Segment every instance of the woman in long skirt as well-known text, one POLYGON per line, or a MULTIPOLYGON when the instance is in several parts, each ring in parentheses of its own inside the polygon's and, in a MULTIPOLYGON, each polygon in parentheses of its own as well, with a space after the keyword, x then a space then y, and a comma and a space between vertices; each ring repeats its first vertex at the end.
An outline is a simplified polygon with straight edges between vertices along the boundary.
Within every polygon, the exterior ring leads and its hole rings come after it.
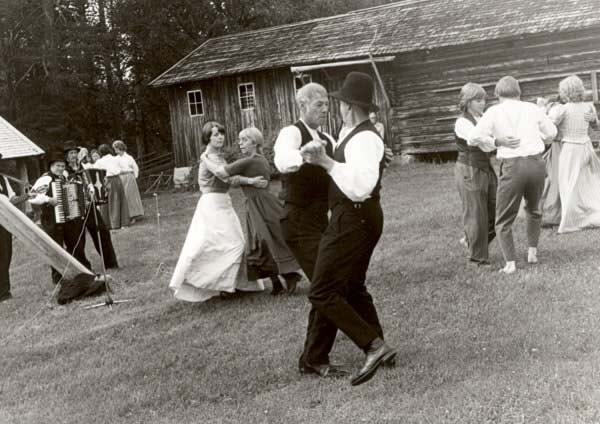
POLYGON ((559 129, 562 135, 558 177, 562 212, 558 232, 563 233, 577 231, 587 227, 600 227, 600 162, 593 149, 589 135, 590 126, 598 126, 597 113, 592 103, 584 102, 584 87, 582 82, 578 77, 573 75, 562 80, 559 85, 559 94, 566 104, 551 110, 549 116, 559 129))
MULTIPOLYGON (((248 275, 250 279, 265 278, 270 278, 273 286, 272 294, 276 295, 283 292, 283 288, 279 279, 280 274, 285 281, 288 294, 292 294, 295 290, 297 283, 302 277, 298 272, 300 267, 285 242, 281 231, 280 220, 282 213, 282 206, 276 196, 269 192, 268 187, 260 188, 249 186, 242 186, 246 199, 246 229, 247 237, 246 250, 248 262, 248 275)), ((245 157, 227 165, 217 163, 206 155, 202 155, 202 163, 206 165, 210 171, 223 178, 232 176, 261 177, 270 180, 271 174, 270 164, 262 154, 263 136, 257 128, 247 128, 239 133, 239 147, 245 157)))
POLYGON ((101 211, 104 221, 110 224, 110 229, 117 229, 128 226, 130 221, 129 210, 122 182, 120 178, 120 167, 115 156, 113 156, 111 147, 105 144, 101 144, 98 149, 101 158, 94 163, 94 168, 103 169, 107 172, 106 177, 106 184, 109 195, 108 202, 108 207, 101 207, 101 211))
POLYGON ((112 145, 116 155, 117 161, 121 169, 120 177, 122 181, 129 210, 129 215, 133 224, 136 218, 144 215, 144 210, 140 194, 138 185, 136 181, 139 175, 139 168, 133 157, 127 153, 127 147, 124 142, 120 140, 115 140, 112 145))
MULTIPOLYGON (((208 170, 205 164, 200 163, 198 181, 202 194, 199 200, 183 247, 169 286, 177 299, 193 302, 201 302, 224 293, 233 293, 237 290, 244 291, 260 291, 265 289, 261 282, 247 280, 244 250, 244 236, 240 222, 235 212, 228 192, 230 185, 229 181, 218 178, 208 170)), ((216 122, 209 122, 204 125, 202 132, 202 143, 207 145, 206 154, 214 162, 224 164, 223 150, 224 144, 224 127, 216 122)), ((246 179, 245 183, 254 183, 258 179, 246 179)))

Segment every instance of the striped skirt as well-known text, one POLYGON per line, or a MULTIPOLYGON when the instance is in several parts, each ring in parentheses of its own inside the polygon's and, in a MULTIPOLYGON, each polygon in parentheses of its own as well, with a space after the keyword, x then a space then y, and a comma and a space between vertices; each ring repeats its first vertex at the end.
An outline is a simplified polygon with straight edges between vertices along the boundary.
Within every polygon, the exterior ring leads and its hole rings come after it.
POLYGON ((129 214, 131 218, 139 217, 144 215, 144 211, 142 202, 139 190, 136 179, 132 172, 119 174, 124 188, 125 196, 128 206, 129 210, 129 214))

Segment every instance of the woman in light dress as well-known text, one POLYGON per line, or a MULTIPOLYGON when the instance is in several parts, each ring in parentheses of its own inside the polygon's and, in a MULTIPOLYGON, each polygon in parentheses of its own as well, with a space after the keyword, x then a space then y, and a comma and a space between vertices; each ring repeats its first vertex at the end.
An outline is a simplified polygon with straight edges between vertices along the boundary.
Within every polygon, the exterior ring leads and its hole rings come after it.
POLYGON ((108 192, 108 204, 100 207, 101 214, 104 220, 110 227, 110 229, 120 229, 129 225, 130 221, 129 209, 120 175, 121 170, 116 158, 113 154, 112 148, 106 144, 99 145, 98 151, 101 157, 93 163, 93 168, 102 169, 106 171, 106 184, 108 192))
POLYGON ((116 155, 117 161, 121 169, 120 177, 122 181, 129 210, 129 214, 131 219, 131 224, 135 223, 135 219, 144 215, 144 211, 138 186, 136 179, 139 177, 139 168, 133 157, 127 153, 127 147, 124 142, 120 140, 115 140, 112 145, 116 155))
POLYGON ((583 82, 578 77, 573 75, 562 80, 559 85, 559 97, 566 103, 550 109, 549 116, 558 128, 562 136, 560 154, 558 166, 558 182, 561 204, 561 217, 558 232, 563 233, 577 231, 587 227, 600 227, 600 161, 594 151, 589 134, 590 126, 598 126, 597 113, 592 103, 584 102, 584 89, 583 82))
MULTIPOLYGON (((174 292, 174 296, 178 299, 191 302, 202 302, 224 293, 233 293, 237 290, 242 291, 263 291, 264 287, 261 282, 247 280, 244 250, 245 241, 242 227, 233 207, 228 191, 231 184, 247 184, 265 187, 267 182, 262 177, 250 178, 220 179, 210 172, 205 164, 201 162, 198 174, 198 181, 202 195, 199 200, 183 247, 169 286, 174 292)), ((224 155, 224 126, 212 120, 204 125, 202 131, 202 141, 206 146, 207 157, 216 163, 225 164, 224 155)))
MULTIPOLYGON (((302 277, 298 272, 300 267, 284 240, 280 224, 283 208, 276 196, 269 191, 268 187, 262 188, 243 185, 242 189, 246 197, 246 217, 245 221, 247 240, 246 246, 248 273, 249 279, 269 278, 272 283, 272 294, 277 295, 284 292, 279 276, 283 278, 286 284, 286 290, 288 294, 294 293, 297 283, 302 277)), ((271 168, 269 163, 262 153, 263 135, 257 128, 246 128, 239 133, 239 147, 244 157, 228 165, 219 164, 209 159, 206 155, 202 155, 202 163, 206 165, 210 171, 222 179, 232 176, 256 177, 263 176, 267 181, 271 179, 271 168)))

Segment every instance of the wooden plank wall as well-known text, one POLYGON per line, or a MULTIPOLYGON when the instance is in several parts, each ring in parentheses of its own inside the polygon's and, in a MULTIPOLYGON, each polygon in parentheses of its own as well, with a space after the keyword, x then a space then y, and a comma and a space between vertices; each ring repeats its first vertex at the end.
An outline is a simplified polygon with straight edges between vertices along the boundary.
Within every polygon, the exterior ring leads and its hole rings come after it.
POLYGON ((533 101, 538 98, 557 94, 558 82, 567 75, 576 73, 582 78, 587 89, 592 89, 590 72, 600 70, 600 30, 585 31, 530 37, 512 40, 480 43, 466 46, 416 52, 397 56, 393 63, 379 65, 393 105, 391 121, 394 150, 409 153, 428 153, 454 150, 453 124, 458 112, 457 104, 460 89, 463 84, 470 81, 484 84, 488 93, 488 101, 494 101, 493 94, 495 82, 504 75, 512 75, 520 80, 524 100, 533 101))

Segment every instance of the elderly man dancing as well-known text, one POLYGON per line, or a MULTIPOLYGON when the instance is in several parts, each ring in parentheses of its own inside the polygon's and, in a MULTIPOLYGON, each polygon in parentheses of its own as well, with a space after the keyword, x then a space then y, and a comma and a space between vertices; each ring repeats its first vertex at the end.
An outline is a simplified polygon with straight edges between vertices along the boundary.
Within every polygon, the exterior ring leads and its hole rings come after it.
MULTIPOLYGON (((332 159, 327 153, 325 146, 317 141, 307 143, 302 149, 302 155, 308 163, 322 167, 329 175, 328 201, 331 212, 331 218, 320 243, 308 298, 317 313, 316 320, 326 320, 338 329, 342 330, 366 355, 364 365, 352 379, 351 384, 358 385, 370 380, 381 365, 394 359, 397 353, 383 341, 383 333, 373 301, 365 286, 366 274, 372 253, 381 235, 383 226, 383 215, 379 200, 381 176, 384 164, 384 143, 368 116, 368 112, 379 109, 372 102, 374 91, 373 81, 367 74, 352 72, 347 76, 341 91, 331 95, 341 101, 340 112, 345 126, 332 159)), ((305 360, 311 360, 313 351, 328 353, 332 346, 332 340, 328 337, 320 337, 321 325, 313 325, 308 331, 304 354, 305 360)))
POLYGON ((516 256, 512 231, 512 225, 517 215, 521 201, 524 197, 527 215, 528 263, 537 263, 537 248, 539 239, 542 215, 540 202, 544 186, 545 166, 542 156, 545 142, 551 141, 557 135, 557 129, 543 111, 535 105, 520 100, 521 92, 518 81, 509 75, 499 79, 494 91, 499 100, 499 104, 490 107, 483 115, 469 136, 469 145, 489 145, 493 148, 494 140, 505 139, 519 139, 518 148, 498 147, 497 157, 500 161, 499 177, 496 206, 496 232, 506 264, 501 271, 510 274, 516 272, 516 256))

